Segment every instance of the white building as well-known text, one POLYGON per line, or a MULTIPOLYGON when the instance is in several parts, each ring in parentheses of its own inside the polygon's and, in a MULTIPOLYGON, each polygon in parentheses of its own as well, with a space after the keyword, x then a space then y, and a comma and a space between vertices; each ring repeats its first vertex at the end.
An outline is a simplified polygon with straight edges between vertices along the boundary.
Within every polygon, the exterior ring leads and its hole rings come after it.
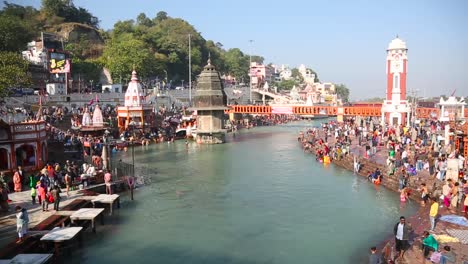
POLYGON ((465 104, 465 100, 462 96, 460 100, 453 96, 451 96, 446 100, 445 100, 441 96, 440 101, 437 105, 440 109, 440 115, 439 120, 442 121, 463 121, 465 120, 464 113, 466 102, 465 104))
POLYGON ((66 95, 67 93, 67 91, 65 83, 48 83, 46 86, 46 90, 49 95, 66 95))
POLYGON ((304 64, 301 64, 298 69, 303 78, 304 78, 304 82, 307 84, 314 84, 315 82, 315 75, 309 68, 308 70, 304 64))
POLYGON ((36 65, 40 65, 44 67, 45 68, 47 68, 47 52, 43 51, 42 44, 42 42, 40 42, 32 41, 27 44, 27 50, 22 52, 22 57, 29 62, 36 65))
POLYGON ((102 85, 102 93, 122 93, 122 84, 108 84, 106 85, 102 85))
POLYGON ((290 70, 287 66, 283 65, 282 64, 280 71, 279 76, 281 80, 290 80, 292 77, 292 73, 291 68, 290 70))

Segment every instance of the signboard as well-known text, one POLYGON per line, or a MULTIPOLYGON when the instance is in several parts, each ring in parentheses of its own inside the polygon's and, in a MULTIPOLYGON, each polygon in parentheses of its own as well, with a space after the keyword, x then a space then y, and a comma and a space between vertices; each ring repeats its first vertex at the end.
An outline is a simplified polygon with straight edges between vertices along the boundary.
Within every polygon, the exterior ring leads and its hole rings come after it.
POLYGON ((272 114, 293 114, 293 110, 292 106, 272 106, 272 114))
POLYGON ((61 73, 69 73, 70 71, 70 63, 69 59, 67 59, 64 53, 59 53, 53 52, 55 53, 50 53, 49 66, 50 73, 54 74, 61 73))

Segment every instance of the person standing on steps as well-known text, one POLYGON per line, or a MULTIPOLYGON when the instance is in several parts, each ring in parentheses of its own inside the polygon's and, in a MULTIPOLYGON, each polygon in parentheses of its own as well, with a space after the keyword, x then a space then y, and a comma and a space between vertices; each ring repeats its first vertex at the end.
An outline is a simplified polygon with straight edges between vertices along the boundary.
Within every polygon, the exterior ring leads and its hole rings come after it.
POLYGON ((21 207, 22 206, 16 206, 16 210, 17 226, 18 239, 16 243, 22 243, 23 241, 23 239, 26 234, 28 230, 29 219, 28 214, 26 209, 21 207))
POLYGON ((409 247, 409 235, 412 229, 410 225, 406 223, 406 220, 404 216, 401 216, 399 222, 394 226, 395 244, 395 249, 397 253, 397 254, 394 261, 398 259, 402 260, 404 256, 404 254, 409 247))
POLYGON ((437 214, 438 214, 439 204, 437 201, 437 198, 433 197, 431 199, 433 203, 432 204, 430 209, 429 218, 430 216, 431 227, 430 231, 434 231, 435 229, 435 225, 437 214))
POLYGON ((21 192, 22 190, 22 186, 21 177, 18 171, 16 170, 15 169, 13 179, 14 187, 14 191, 17 192, 21 192))
POLYGON ((59 205, 61 197, 60 196, 61 191, 59 186, 57 185, 55 185, 52 190, 51 193, 52 196, 54 201, 54 210, 59 211, 59 205))
POLYGON ((382 257, 381 255, 377 253, 377 248, 375 246, 370 248, 371 253, 369 257, 369 264, 383 264, 382 257))
POLYGON ((69 174, 67 173, 66 172, 64 179, 66 187, 66 193, 68 198, 69 196, 69 194, 70 188, 72 184, 72 180, 69 174))
POLYGON ((112 181, 112 176, 109 170, 108 169, 104 176, 104 178, 106 189, 106 194, 111 195, 112 193, 112 184, 111 179, 112 181))

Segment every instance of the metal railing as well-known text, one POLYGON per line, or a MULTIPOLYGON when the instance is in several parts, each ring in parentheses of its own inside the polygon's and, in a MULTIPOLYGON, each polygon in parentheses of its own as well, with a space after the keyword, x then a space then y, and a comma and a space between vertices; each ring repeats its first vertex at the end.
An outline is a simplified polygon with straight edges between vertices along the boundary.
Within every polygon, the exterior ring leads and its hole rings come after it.
POLYGON ((133 165, 129 163, 124 162, 117 160, 112 160, 110 161, 112 170, 113 180, 116 180, 126 176, 133 176, 133 165))

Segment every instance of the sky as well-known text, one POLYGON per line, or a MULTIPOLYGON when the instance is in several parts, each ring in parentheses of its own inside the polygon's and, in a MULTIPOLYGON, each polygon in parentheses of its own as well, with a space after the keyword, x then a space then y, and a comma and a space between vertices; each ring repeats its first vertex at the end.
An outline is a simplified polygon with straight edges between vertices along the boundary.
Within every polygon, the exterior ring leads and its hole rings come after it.
MULTIPOLYGON (((100 26, 105 29, 111 29, 116 21, 134 19, 142 12, 152 19, 160 11, 166 11, 169 16, 181 18, 189 22, 206 39, 222 43, 225 48, 239 48, 246 53, 263 56, 266 61, 279 65, 284 64, 294 68, 304 64, 317 72, 322 82, 344 83, 350 90, 352 99, 356 100, 375 97, 384 97, 386 88, 386 50, 391 40, 397 35, 408 44, 408 67, 407 88, 424 97, 454 94, 458 96, 468 96, 468 14, 468 1, 464 0, 395 0, 391 1, 381 0, 291 0, 287 1, 265 0, 238 0, 234 1, 212 0, 195 1, 191 0, 74 0, 75 6, 84 7, 100 19, 100 26)), ((11 3, 40 7, 40 0, 10 0, 11 3)))

